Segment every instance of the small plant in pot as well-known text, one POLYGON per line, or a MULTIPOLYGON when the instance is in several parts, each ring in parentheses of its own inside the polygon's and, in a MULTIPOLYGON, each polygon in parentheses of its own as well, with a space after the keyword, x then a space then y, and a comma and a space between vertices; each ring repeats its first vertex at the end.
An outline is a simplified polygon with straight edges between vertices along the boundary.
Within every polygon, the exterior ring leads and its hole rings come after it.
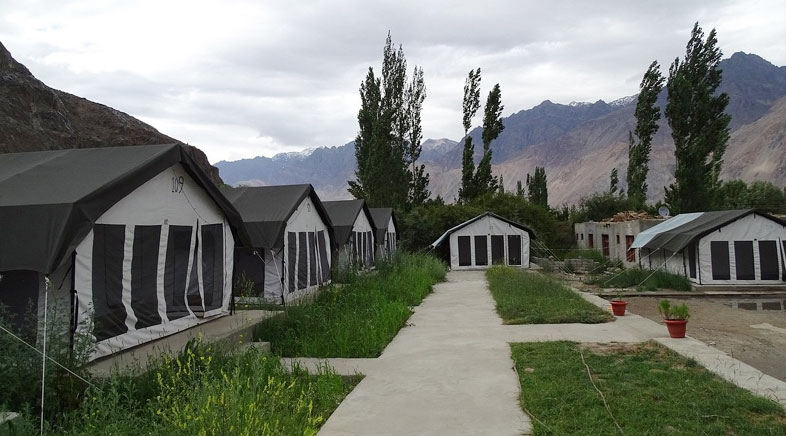
POLYGON ((616 291, 616 297, 611 300, 611 306, 614 316, 624 316, 626 308, 627 302, 622 299, 622 291, 616 291))
POLYGON ((671 338, 685 338, 687 320, 690 316, 689 310, 686 304, 671 305, 670 301, 664 299, 659 303, 658 308, 659 311, 663 317, 671 338))

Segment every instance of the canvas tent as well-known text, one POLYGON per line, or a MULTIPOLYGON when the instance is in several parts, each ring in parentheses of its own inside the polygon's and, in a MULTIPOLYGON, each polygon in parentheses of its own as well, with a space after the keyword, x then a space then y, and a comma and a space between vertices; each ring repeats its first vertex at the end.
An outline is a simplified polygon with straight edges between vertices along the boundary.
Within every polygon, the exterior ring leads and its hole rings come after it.
POLYGON ((322 285, 329 283, 332 258, 333 233, 327 213, 312 186, 308 184, 254 187, 222 188, 222 192, 230 200, 240 213, 251 240, 251 246, 237 250, 237 262, 239 273, 243 273, 253 282, 255 290, 269 302, 286 304, 312 292, 322 285))
POLYGON ((750 209, 680 214, 637 235, 632 247, 639 252, 639 264, 644 268, 665 270, 672 273, 686 276, 691 282, 702 285, 765 285, 782 284, 786 279, 786 223, 767 214, 750 209))
POLYGON ((530 263, 530 241, 536 237, 529 228, 490 212, 487 212, 449 229, 432 244, 433 248, 444 247, 447 242, 447 252, 452 270, 479 269, 498 264, 528 268, 530 263))
POLYGON ((344 266, 350 261, 362 268, 373 268, 375 244, 373 220, 364 200, 357 199, 355 200, 327 201, 323 203, 330 217, 336 238, 336 244, 339 262, 344 266))
POLYGON ((63 150, 0 155, 0 276, 0 299, 18 311, 25 300, 42 312, 45 290, 47 301, 69 308, 72 334, 91 327, 96 346, 91 358, 104 356, 190 327, 228 313, 232 289, 233 260, 232 255, 236 238, 246 239, 239 215, 192 159, 181 144, 63 150))
POLYGON ((398 227, 396 218, 392 208, 369 208, 375 230, 376 252, 376 256, 390 260, 397 248, 398 240, 398 227))

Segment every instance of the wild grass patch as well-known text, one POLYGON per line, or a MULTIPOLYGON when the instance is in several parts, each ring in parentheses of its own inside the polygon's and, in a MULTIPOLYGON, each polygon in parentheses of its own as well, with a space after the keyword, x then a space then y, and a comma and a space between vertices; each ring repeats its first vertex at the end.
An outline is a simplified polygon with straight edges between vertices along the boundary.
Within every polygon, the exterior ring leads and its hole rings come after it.
POLYGON ((631 268, 615 273, 610 273, 598 275, 591 278, 588 283, 602 287, 617 288, 636 288, 642 291, 656 291, 660 289, 667 289, 679 291, 691 291, 691 286, 689 280, 683 276, 662 271, 651 271, 638 268, 631 268))
POLYGON ((431 291, 432 285, 445 278, 445 265, 433 256, 418 254, 398 254, 392 262, 378 264, 376 273, 355 276, 341 286, 331 286, 320 294, 309 304, 287 307, 282 315, 264 321, 255 329, 255 339, 270 342, 274 353, 284 356, 301 357, 377 357, 404 325, 411 314, 411 307, 419 304, 431 291))
POLYGON ((717 377, 692 360, 686 359, 654 342, 632 346, 588 346, 567 342, 540 343, 511 344, 512 354, 521 385, 520 401, 523 409, 533 417, 534 435, 560 434, 605 435, 622 434, 617 428, 617 423, 625 434, 648 435, 676 434, 693 435, 786 435, 786 413, 777 403, 756 396, 717 377), (604 394, 608 409, 592 383, 604 394), (585 368, 580 351, 587 363, 585 368))
MULTIPOLYGON (((118 375, 105 379, 92 379, 93 385, 80 396, 80 406, 52 421, 49 433, 70 436, 95 435, 206 435, 314 435, 359 379, 339 376, 326 368, 314 375, 300 369, 286 370, 276 357, 264 355, 252 348, 246 351, 236 352, 215 345, 191 342, 181 354, 175 357, 164 357, 142 374, 118 375)), ((37 425, 34 432, 16 433, 21 435, 38 434, 37 425)))
POLYGON ((563 323, 600 323, 613 320, 612 316, 607 312, 586 301, 557 280, 537 273, 506 267, 492 267, 487 272, 490 291, 496 302, 497 311, 506 324, 540 324, 563 323))

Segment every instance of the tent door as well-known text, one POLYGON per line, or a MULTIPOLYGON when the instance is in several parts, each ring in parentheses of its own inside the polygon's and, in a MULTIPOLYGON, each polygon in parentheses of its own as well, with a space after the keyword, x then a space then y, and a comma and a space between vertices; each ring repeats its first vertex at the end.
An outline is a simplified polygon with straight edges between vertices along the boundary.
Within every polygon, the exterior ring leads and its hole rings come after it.
POLYGON ((504 246, 504 235, 491 235, 491 247, 492 265, 505 265, 504 246))
POLYGON ((475 247, 475 265, 480 266, 484 266, 488 265, 488 239, 486 235, 478 235, 474 237, 475 247))
POLYGON ((471 242, 469 236, 457 236, 458 248, 458 258, 459 266, 471 266, 471 242))

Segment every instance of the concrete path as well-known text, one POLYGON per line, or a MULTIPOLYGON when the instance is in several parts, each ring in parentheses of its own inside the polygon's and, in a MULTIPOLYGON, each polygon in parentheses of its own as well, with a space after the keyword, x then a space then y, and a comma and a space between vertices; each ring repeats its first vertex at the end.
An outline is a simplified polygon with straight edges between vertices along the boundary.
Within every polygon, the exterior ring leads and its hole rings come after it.
MULTIPOLYGON (((631 313, 612 322, 599 324, 503 325, 496 311, 482 271, 449 272, 447 282, 434 286, 434 293, 425 299, 409 320, 410 326, 402 329, 378 359, 326 359, 300 358, 282 359, 286 365, 296 364, 314 371, 329 364, 337 373, 347 375, 362 374, 366 376, 341 404, 319 432, 319 436, 388 435, 518 435, 531 433, 531 423, 518 404, 519 382, 513 368, 509 343, 565 340, 589 343, 638 343, 654 340, 686 357, 692 358, 719 376, 758 395, 772 399, 786 407, 786 384, 755 369, 698 340, 668 338, 665 326, 631 313)), ((592 294, 578 293, 586 300, 604 309, 609 310, 609 302, 592 294)))
MULTIPOLYGON (((448 281, 434 286, 434 293, 418 306, 409 321, 413 326, 402 329, 382 355, 366 368, 366 376, 341 404, 319 432, 319 436, 350 435, 492 435, 499 436, 528 434, 531 430, 530 421, 518 405, 519 386, 501 320, 495 312, 492 298, 487 290, 483 272, 453 272, 448 274, 448 281)), ((344 359, 343 366, 357 364, 357 370, 362 367, 361 359, 344 359)))

